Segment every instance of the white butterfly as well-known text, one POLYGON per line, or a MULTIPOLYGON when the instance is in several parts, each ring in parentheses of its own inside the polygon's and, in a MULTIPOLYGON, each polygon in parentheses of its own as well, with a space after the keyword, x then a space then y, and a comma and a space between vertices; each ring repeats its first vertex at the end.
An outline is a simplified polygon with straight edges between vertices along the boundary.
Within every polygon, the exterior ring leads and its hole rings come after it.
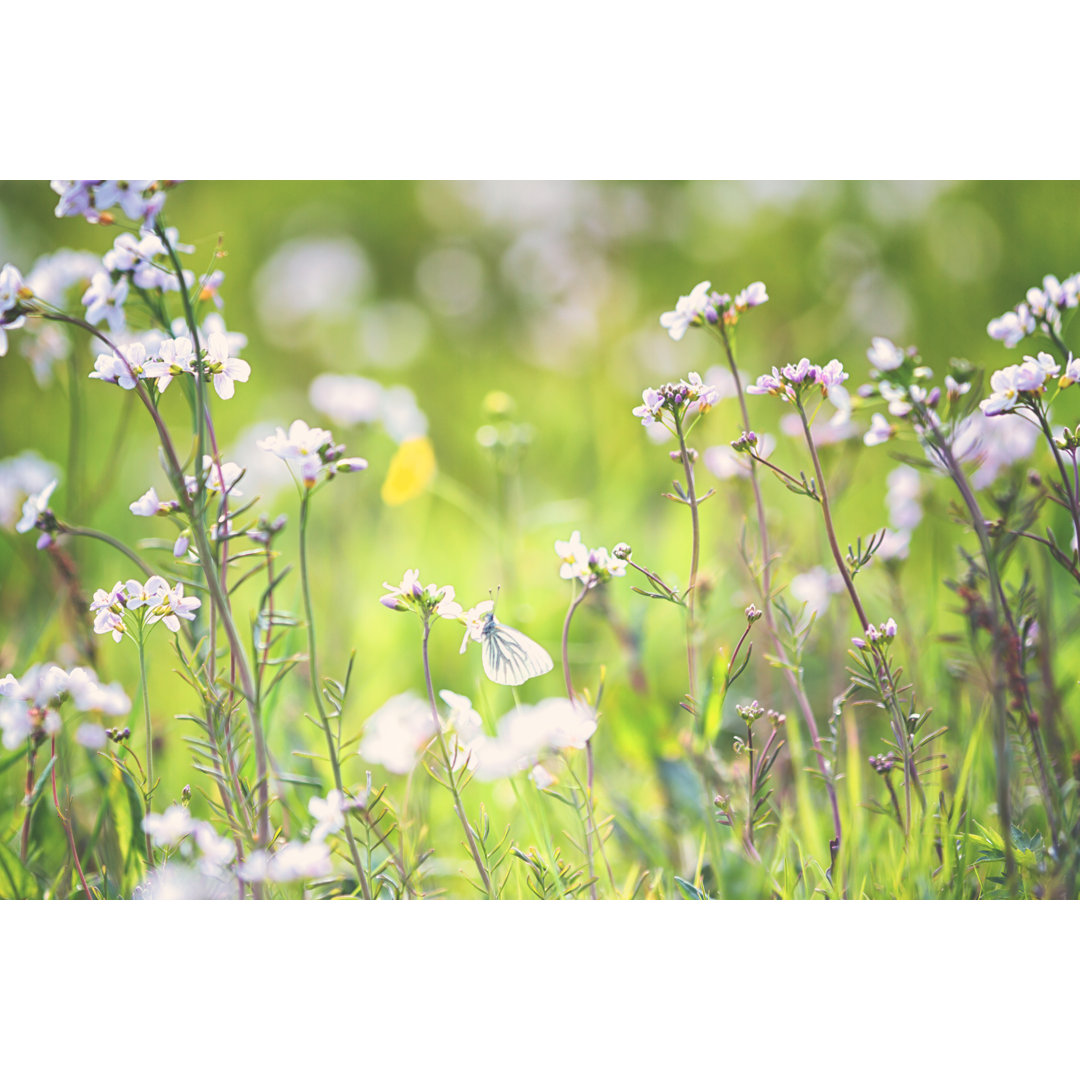
POLYGON ((517 686, 534 677, 549 673, 553 668, 553 660, 544 648, 521 632, 497 621, 494 615, 494 603, 486 600, 463 615, 467 627, 460 651, 464 653, 470 638, 481 644, 484 670, 488 678, 502 685, 517 686))

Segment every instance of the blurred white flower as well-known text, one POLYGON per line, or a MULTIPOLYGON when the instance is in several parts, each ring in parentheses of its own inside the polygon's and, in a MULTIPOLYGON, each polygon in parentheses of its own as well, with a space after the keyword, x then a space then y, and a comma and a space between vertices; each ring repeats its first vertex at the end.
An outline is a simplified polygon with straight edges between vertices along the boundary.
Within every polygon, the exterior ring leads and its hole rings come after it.
POLYGON ((805 573, 797 575, 791 580, 790 591, 795 599, 806 605, 807 617, 821 614, 827 609, 831 595, 843 590, 843 580, 838 573, 831 573, 822 566, 818 566, 805 573))
POLYGON ((410 691, 390 699, 367 719, 365 726, 365 733, 358 750, 359 755, 365 762, 382 765, 392 773, 407 774, 415 765, 420 752, 437 733, 429 704, 410 691))
POLYGON ((193 831, 195 823, 187 808, 174 804, 169 807, 162 813, 150 813, 143 819, 142 828, 158 846, 172 847, 193 831))
POLYGON ((260 316, 271 333, 293 330, 310 318, 346 314, 369 292, 372 282, 371 268, 363 249, 349 237, 324 238, 307 237, 287 242, 260 268, 255 281, 256 300, 260 316))
POLYGON ((346 798, 340 790, 333 789, 328 792, 326 798, 315 796, 310 798, 308 806, 309 813, 315 818, 316 823, 311 832, 311 840, 316 841, 323 841, 327 836, 338 832, 344 827, 345 821, 344 812, 347 807, 346 798))
POLYGON ((921 480, 919 472, 911 466, 902 464, 888 474, 887 481, 888 490, 885 499, 892 527, 897 530, 910 530, 916 527, 922 519, 923 513, 920 501, 921 489, 921 480))

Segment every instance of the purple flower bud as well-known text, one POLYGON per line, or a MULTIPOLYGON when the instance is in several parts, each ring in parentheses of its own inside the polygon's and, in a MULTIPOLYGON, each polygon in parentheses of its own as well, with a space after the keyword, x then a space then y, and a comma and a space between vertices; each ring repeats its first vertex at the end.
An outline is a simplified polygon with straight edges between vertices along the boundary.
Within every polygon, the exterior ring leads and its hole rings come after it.
POLYGON ((54 539, 52 535, 48 533, 43 533, 38 539, 36 543, 37 550, 44 550, 54 545, 54 539))
POLYGON ((190 539, 186 534, 181 534, 177 539, 174 545, 173 550, 174 558, 179 559, 183 558, 187 553, 190 543, 190 539))

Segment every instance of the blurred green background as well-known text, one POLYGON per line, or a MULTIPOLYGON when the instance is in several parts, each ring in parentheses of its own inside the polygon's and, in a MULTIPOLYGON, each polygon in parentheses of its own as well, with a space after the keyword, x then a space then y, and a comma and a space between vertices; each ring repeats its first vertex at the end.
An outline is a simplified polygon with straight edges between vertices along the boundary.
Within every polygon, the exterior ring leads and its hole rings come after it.
MULTIPOLYGON (((644 387, 724 362, 714 341, 694 331, 675 344, 657 320, 702 278, 731 293, 760 278, 771 298, 738 326, 739 365, 750 377, 787 360, 841 358, 857 386, 867 376, 866 350, 873 334, 920 346, 925 361, 941 373, 954 355, 990 371, 1014 358, 984 328, 1049 273, 1062 277, 1080 269, 1080 186, 1074 183, 804 182, 660 183, 188 182, 169 194, 165 217, 197 251, 183 258, 190 269, 221 268, 227 327, 247 335, 252 376, 231 402, 213 402, 225 455, 251 469, 241 488, 270 512, 291 515, 278 547, 295 564, 297 498, 281 462, 252 450, 253 440, 298 417, 323 426, 372 464, 368 473, 339 479, 316 499, 313 529, 322 672, 340 678, 352 649, 358 654, 348 722, 354 729, 392 694, 422 689, 417 622, 379 606, 382 584, 417 566, 423 580, 453 585, 467 607, 501 586, 500 616, 556 652, 570 587, 560 580, 552 543, 578 528, 591 546, 630 542, 636 557, 672 580, 685 582, 690 541, 685 513, 661 498, 676 468, 631 414, 644 387), (439 471, 429 490, 400 506, 386 506, 379 492, 396 443, 381 425, 342 427, 316 411, 307 396, 314 377, 348 372, 411 390, 427 419, 439 471), (513 422, 529 429, 519 464, 501 471, 476 432, 494 420, 484 401, 493 390, 511 396, 513 422)), ((606 668, 605 709, 595 747, 606 804, 659 822, 702 813, 692 782, 677 774, 685 659, 680 612, 631 593, 627 579, 606 590, 619 623, 641 636, 648 697, 630 688, 626 653, 592 601, 577 616, 571 654, 578 683, 595 687, 606 668)), ((81 521, 137 544, 145 536, 174 539, 165 522, 133 518, 126 507, 152 484, 166 490, 149 422, 135 412, 115 472, 100 476, 126 404, 122 390, 85 380, 87 490, 108 489, 81 521)), ((860 580, 874 610, 901 619, 907 651, 956 626, 941 579, 955 572, 960 530, 949 521, 945 486, 924 482, 926 515, 897 579, 875 567, 860 580)), ((67 626, 51 562, 8 528, 0 532, 0 675, 46 657, 64 661, 67 626)), ((709 641, 733 644, 753 593, 737 550, 749 502, 745 481, 712 479, 718 494, 702 508, 709 641)), ((32 448, 64 470, 67 450, 67 370, 59 364, 50 385, 39 386, 14 330, 2 361, 1 459, 32 448)), ((116 231, 53 216, 56 198, 47 183, 0 183, 0 259, 28 273, 37 257, 61 247, 104 254, 116 231)), ((884 477, 895 465, 888 447, 866 450, 857 439, 825 451, 844 544, 887 524, 884 477)), ((781 584, 828 559, 815 505, 764 479, 781 584)), ((158 640, 150 694, 159 723, 166 800, 195 778, 170 713, 188 708, 166 641, 158 640)), ((484 681, 477 649, 459 658, 459 628, 445 623, 432 634, 436 686, 467 694, 492 721, 514 704, 509 691, 484 681)), ((854 627, 839 597, 824 612, 807 661, 810 693, 822 713, 845 685, 843 654, 854 627)), ((296 677, 270 720, 271 748, 281 762, 315 742, 305 682, 296 677)), ((69 543, 86 594, 129 574, 119 554, 85 540, 69 543)), ((759 699, 791 712, 779 679, 758 656, 731 700, 759 699)), ((730 399, 701 421, 692 440, 699 449, 730 443, 742 427, 730 399)), ((754 428, 779 434, 778 462, 806 469, 800 446, 778 431, 779 403, 752 398, 754 428)), ((101 639, 101 676, 120 679, 136 699, 135 650, 101 639)), ((561 693, 557 671, 522 688, 526 701, 561 693)), ((928 648, 919 676, 931 683, 946 675, 946 655, 928 648)), ((74 354, 84 377, 99 350, 78 339, 74 354)), ((484 799, 510 812, 513 792, 498 783, 484 799)), ((282 601, 299 611, 298 581, 288 579, 282 601)), ((53 502, 62 517, 71 495, 63 479, 53 502)), ((364 766, 353 758, 347 783, 360 784, 364 766)), ((179 431, 187 430, 186 411, 173 401, 179 431)))

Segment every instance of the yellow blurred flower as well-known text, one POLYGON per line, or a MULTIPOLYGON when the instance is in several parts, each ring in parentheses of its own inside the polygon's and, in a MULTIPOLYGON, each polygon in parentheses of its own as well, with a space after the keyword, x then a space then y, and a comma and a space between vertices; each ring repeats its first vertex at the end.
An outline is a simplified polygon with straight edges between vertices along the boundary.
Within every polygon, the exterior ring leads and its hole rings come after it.
POLYGON ((421 436, 406 440, 401 444, 391 460, 381 491, 382 500, 388 505, 394 506, 399 505, 421 494, 430 483, 436 473, 436 462, 432 443, 427 437, 421 436))

